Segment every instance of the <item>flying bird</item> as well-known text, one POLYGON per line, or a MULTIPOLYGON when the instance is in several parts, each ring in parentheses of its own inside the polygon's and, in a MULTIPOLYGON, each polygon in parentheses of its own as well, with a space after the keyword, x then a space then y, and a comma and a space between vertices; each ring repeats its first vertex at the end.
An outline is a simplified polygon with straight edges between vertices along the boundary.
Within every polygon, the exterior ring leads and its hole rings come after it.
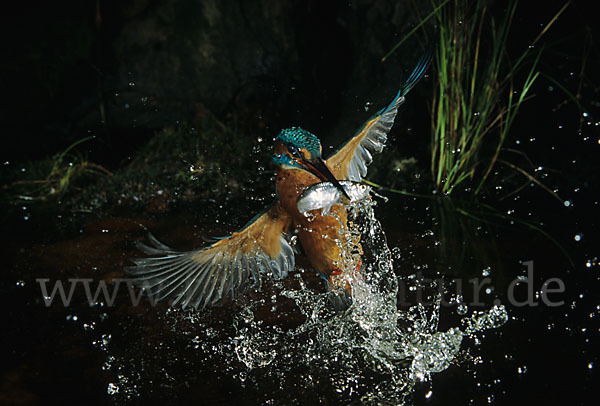
MULTIPOLYGON (((322 145, 317 136, 301 128, 295 127, 282 130, 275 140, 273 161, 277 167, 276 174, 277 199, 238 231, 229 236, 220 238, 210 246, 187 252, 173 250, 150 235, 150 246, 138 242, 138 247, 151 257, 131 259, 136 264, 126 269, 137 283, 149 290, 155 300, 173 299, 171 305, 198 309, 213 305, 230 294, 233 298, 247 286, 259 287, 264 276, 283 279, 295 268, 295 251, 290 238, 295 234, 311 264, 328 282, 331 288, 351 289, 346 282, 337 277, 343 273, 344 254, 338 240, 348 227, 345 204, 337 203, 326 209, 311 210, 309 215, 298 210, 298 200, 308 190, 324 182, 339 191, 338 195, 349 199, 348 188, 343 186, 340 181, 362 182, 373 155, 382 151, 387 140, 387 134, 393 125, 399 106, 405 101, 405 97, 423 75, 430 61, 429 55, 423 57, 390 103, 370 118, 357 133, 326 159, 322 158, 322 145)), ((361 271, 359 262, 355 271, 361 271)))

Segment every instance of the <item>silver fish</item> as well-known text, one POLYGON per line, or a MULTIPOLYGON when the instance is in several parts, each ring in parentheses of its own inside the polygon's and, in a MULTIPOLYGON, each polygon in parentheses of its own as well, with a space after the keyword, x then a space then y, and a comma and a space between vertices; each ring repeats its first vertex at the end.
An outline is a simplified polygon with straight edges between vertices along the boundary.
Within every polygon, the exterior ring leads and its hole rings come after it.
MULTIPOLYGON (((312 210, 323 209, 323 215, 327 214, 332 206, 336 204, 340 204, 347 200, 338 188, 330 182, 323 182, 312 186, 303 192, 297 200, 297 207, 300 212, 304 214, 312 210)), ((339 182, 342 186, 350 198, 350 202, 360 201, 368 197, 371 189, 367 186, 358 182, 348 181, 344 180, 339 182)))

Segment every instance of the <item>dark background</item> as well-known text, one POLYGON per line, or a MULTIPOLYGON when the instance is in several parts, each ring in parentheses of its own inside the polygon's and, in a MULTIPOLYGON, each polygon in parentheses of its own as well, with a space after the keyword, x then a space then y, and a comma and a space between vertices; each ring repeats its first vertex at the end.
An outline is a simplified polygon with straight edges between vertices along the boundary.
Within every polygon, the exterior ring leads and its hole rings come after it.
POLYGON ((380 58, 394 45, 416 17, 409 2, 227 1, 97 1, 21 4, 13 11, 4 15, 3 34, 2 90, 7 102, 0 118, 5 135, 3 157, 15 159, 35 159, 64 148, 74 141, 91 134, 99 138, 93 152, 101 160, 121 158, 142 143, 154 131, 176 123, 191 123, 207 109, 219 117, 235 114, 250 126, 267 125, 275 136, 280 127, 295 124, 326 132, 339 122, 341 114, 360 110, 367 97, 380 96, 389 99, 399 84, 402 69, 411 69, 427 44, 414 44, 386 64, 379 63, 380 58))
MULTIPOLYGON (((62 150, 75 141, 92 134, 98 138, 90 150, 92 160, 115 166, 157 130, 180 122, 192 123, 207 110, 221 118, 234 114, 250 129, 267 127, 273 137, 282 127, 301 125, 317 133, 327 143, 333 134, 332 144, 349 135, 366 118, 363 107, 368 100, 376 107, 388 100, 421 54, 436 46, 432 23, 411 38, 384 64, 379 61, 431 8, 427 1, 230 1, 106 1, 16 2, 2 17, 0 87, 4 101, 0 114, 3 160, 37 159, 62 150)), ((575 1, 536 47, 546 46, 542 68, 576 94, 583 55, 591 50, 584 73, 588 77, 597 71, 596 25, 585 1, 575 1)), ((521 2, 510 39, 516 55, 529 44, 564 2, 521 2)), ((425 102, 404 108, 425 113, 425 102)), ((497 14, 504 10, 502 0, 491 8, 497 14)), ((566 97, 560 94, 549 100, 554 106, 566 97)), ((410 147, 425 151, 423 139, 410 147)), ((429 93, 429 84, 414 92, 429 93)), ((538 100, 538 113, 548 107, 538 100)), ((422 124, 424 116, 414 122, 422 124)), ((589 91, 589 81, 583 91, 589 91)))

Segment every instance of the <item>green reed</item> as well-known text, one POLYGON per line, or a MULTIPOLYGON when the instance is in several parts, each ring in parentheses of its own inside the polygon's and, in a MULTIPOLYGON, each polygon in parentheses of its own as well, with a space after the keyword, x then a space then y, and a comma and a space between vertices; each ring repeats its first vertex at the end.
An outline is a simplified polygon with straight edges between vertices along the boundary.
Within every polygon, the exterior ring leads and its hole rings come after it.
POLYGON ((436 52, 436 84, 432 110, 432 147, 431 170, 436 187, 445 194, 449 194, 465 181, 470 179, 474 184, 474 193, 478 194, 496 163, 517 114, 539 74, 537 68, 541 52, 531 55, 533 46, 567 7, 568 2, 544 28, 530 46, 516 59, 509 59, 507 48, 510 30, 519 0, 511 0, 500 22, 496 21, 488 10, 489 0, 455 0, 443 7, 436 7, 439 42, 436 52), (521 84, 517 84, 517 73, 521 78, 525 63, 530 61, 521 84))
POLYGON ((2 185, 2 189, 5 195, 3 200, 15 204, 26 201, 43 201, 64 196, 67 191, 73 188, 74 181, 85 177, 94 177, 98 175, 105 175, 112 176, 112 173, 102 166, 89 161, 80 153, 75 151, 76 147, 95 138, 87 137, 73 143, 61 152, 43 160, 22 164, 28 170, 24 172, 29 176, 23 178, 19 176, 7 184, 2 185))

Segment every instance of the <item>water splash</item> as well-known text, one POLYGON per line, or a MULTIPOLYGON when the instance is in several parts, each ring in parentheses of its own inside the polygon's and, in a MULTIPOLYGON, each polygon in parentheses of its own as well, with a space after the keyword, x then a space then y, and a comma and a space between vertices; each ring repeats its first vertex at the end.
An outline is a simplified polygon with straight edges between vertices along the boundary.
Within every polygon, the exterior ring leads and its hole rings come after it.
MULTIPOLYGON (((368 200, 353 203, 349 210, 349 226, 336 240, 345 253, 342 262, 343 276, 352 284, 352 305, 344 311, 335 311, 331 303, 333 292, 308 286, 300 273, 293 274, 290 281, 272 283, 271 302, 264 293, 261 298, 248 301, 227 317, 209 312, 193 312, 171 309, 160 316, 178 342, 166 341, 153 346, 152 363, 160 362, 164 376, 174 375, 169 366, 177 359, 187 359, 190 369, 199 368, 209 369, 208 373, 235 378, 241 387, 263 395, 262 402, 297 403, 300 392, 307 402, 324 398, 371 403, 405 403, 418 383, 431 381, 431 375, 445 371, 453 362, 460 362, 460 349, 463 338, 484 330, 501 326, 509 318, 503 305, 497 305, 488 311, 476 312, 465 318, 466 310, 456 314, 461 318, 460 325, 439 332, 442 293, 437 293, 432 303, 416 303, 405 310, 399 310, 397 302, 399 282, 408 283, 410 278, 396 275, 392 253, 389 248, 381 225, 374 215, 375 202, 368 200), (362 278, 353 273, 362 258, 362 278), (278 322, 289 319, 297 321, 292 323, 278 322)), ((127 352, 116 356, 106 351, 111 360, 109 368, 115 373, 116 379, 110 382, 107 391, 116 400, 129 399, 144 388, 144 380, 140 373, 148 359, 132 360, 127 352)))
POLYGON ((479 312, 462 320, 463 328, 453 327, 445 331, 438 331, 441 302, 441 295, 429 306, 418 303, 407 311, 397 311, 398 279, 394 272, 392 255, 381 226, 374 214, 372 201, 355 202, 350 209, 351 227, 340 236, 338 243, 347 257, 342 260, 348 281, 352 284, 352 305, 343 313, 331 311, 330 293, 319 293, 307 288, 297 273, 298 288, 281 290, 282 295, 293 300, 306 319, 300 326, 287 331, 271 328, 267 330, 256 321, 250 307, 245 308, 238 314, 235 324, 239 334, 232 340, 236 355, 248 368, 247 373, 258 367, 282 372, 290 382, 281 382, 281 388, 298 386, 298 376, 289 373, 299 370, 311 371, 304 387, 308 389, 317 384, 317 377, 329 376, 330 386, 337 394, 351 397, 361 392, 361 400, 370 402, 387 401, 403 402, 416 383, 430 380, 432 374, 444 371, 457 357, 463 337, 486 329, 499 327, 507 321, 508 316, 504 307, 499 305, 486 312, 479 312), (352 277, 356 264, 355 247, 346 246, 358 240, 356 234, 360 234, 364 278, 352 277), (372 377, 372 385, 365 385, 368 375, 372 377))

